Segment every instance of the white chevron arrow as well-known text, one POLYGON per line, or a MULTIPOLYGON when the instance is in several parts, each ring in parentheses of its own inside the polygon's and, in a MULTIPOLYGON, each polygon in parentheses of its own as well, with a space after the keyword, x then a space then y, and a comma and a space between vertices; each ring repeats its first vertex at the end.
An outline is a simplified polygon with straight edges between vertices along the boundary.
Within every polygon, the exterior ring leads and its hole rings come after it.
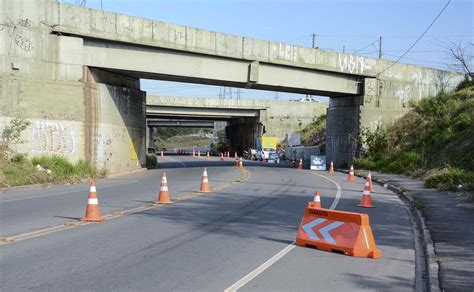
MULTIPOLYGON (((318 218, 305 224, 302 227, 305 232, 311 239, 316 240, 320 240, 320 239, 317 234, 313 231, 313 228, 327 221, 327 219, 318 218)), ((324 238, 324 240, 328 242, 329 243, 334 244, 336 243, 334 239, 329 233, 329 231, 335 229, 344 224, 344 222, 335 221, 330 224, 320 229, 319 231, 324 238)))

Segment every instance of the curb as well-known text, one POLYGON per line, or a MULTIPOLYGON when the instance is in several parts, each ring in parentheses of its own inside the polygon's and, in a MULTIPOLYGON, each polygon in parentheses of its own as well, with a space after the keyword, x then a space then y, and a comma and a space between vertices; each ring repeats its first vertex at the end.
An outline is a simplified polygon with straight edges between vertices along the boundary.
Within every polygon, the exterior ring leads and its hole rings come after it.
MULTIPOLYGON (((409 210, 416 220, 415 223, 415 227, 419 229, 424 255, 424 269, 427 275, 421 277, 426 281, 426 291, 434 292, 441 291, 439 279, 439 262, 435 253, 434 247, 430 232, 427 226, 423 215, 421 211, 415 207, 416 201, 406 190, 383 179, 372 176, 372 180, 382 186, 396 193, 401 197, 403 202, 408 203, 409 210)), ((349 171, 337 169, 338 172, 347 173, 349 171)), ((366 177, 358 173, 354 174, 359 177, 366 177)))
POLYGON ((420 230, 422 236, 421 237, 424 249, 425 261, 426 281, 427 281, 426 285, 427 291, 441 291, 440 287, 439 276, 439 263, 436 256, 433 243, 429 229, 427 227, 425 219, 421 211, 415 207, 416 201, 409 193, 408 191, 404 190, 400 187, 386 181, 382 179, 378 179, 373 177, 373 180, 384 187, 398 194, 404 198, 409 204, 411 208, 410 209, 416 216, 417 226, 420 230))

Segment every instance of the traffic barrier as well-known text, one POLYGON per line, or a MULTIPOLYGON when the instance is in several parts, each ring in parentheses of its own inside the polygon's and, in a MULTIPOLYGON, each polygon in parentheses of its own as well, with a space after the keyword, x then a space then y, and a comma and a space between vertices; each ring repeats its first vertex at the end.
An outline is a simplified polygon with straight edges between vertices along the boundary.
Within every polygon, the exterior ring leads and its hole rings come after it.
POLYGON ((312 202, 308 202, 308 208, 321 208, 321 205, 320 192, 318 191, 315 192, 314 200, 312 202))
POLYGON ((372 258, 376 259, 381 257, 381 250, 377 248, 369 222, 369 216, 365 214, 331 210, 327 209, 306 208, 300 224, 296 239, 296 245, 306 247, 313 247, 319 250, 340 253, 351 256, 372 258))
POLYGON ((331 174, 334 174, 334 165, 332 160, 330 163, 329 173, 331 174))
POLYGON ((356 180, 354 170, 353 165, 351 165, 348 177, 348 181, 350 181, 354 182, 356 180))
POLYGON ((202 178, 200 192, 203 193, 207 192, 211 192, 210 188, 209 187, 209 183, 207 171, 207 167, 206 169, 205 167, 202 176, 202 178))
POLYGON ((225 160, 224 159, 223 153, 221 153, 220 158, 220 160, 221 162, 225 160))
POLYGON ((243 160, 241 157, 239 160, 239 168, 242 169, 243 169, 243 160))
POLYGON ((88 203, 86 208, 85 217, 84 217, 80 219, 81 221, 92 222, 99 222, 105 220, 101 217, 100 213, 100 209, 98 200, 97 196, 96 185, 94 180, 91 180, 90 185, 90 189, 88 197, 88 203))
POLYGON ((370 208, 375 208, 374 204, 373 206, 372 203, 371 198, 370 185, 368 179, 365 182, 363 193, 362 195, 360 204, 358 205, 359 207, 370 208))
POLYGON ((301 157, 299 161, 298 169, 301 170, 303 169, 303 163, 301 157))
POLYGON ((160 191, 158 196, 155 202, 158 204, 170 204, 171 202, 169 197, 169 193, 167 181, 166 173, 163 173, 162 176, 160 186, 160 191))
POLYGON ((373 187, 372 180, 371 172, 369 169, 367 179, 369 183, 369 188, 371 192, 373 191, 373 187))

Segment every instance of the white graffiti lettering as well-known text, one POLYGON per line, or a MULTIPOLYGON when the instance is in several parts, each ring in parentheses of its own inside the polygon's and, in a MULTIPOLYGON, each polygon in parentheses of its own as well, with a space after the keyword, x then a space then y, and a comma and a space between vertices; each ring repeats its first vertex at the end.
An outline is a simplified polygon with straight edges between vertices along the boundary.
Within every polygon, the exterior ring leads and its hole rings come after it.
POLYGON ((373 66, 374 66, 376 61, 374 60, 358 56, 343 54, 338 53, 338 61, 339 67, 341 71, 346 72, 353 74, 362 74, 368 70, 372 70, 373 66))
POLYGON ((74 130, 60 123, 49 122, 41 121, 36 121, 33 136, 33 147, 32 151, 42 152, 57 153, 63 153, 70 154, 75 151, 75 135, 74 130))

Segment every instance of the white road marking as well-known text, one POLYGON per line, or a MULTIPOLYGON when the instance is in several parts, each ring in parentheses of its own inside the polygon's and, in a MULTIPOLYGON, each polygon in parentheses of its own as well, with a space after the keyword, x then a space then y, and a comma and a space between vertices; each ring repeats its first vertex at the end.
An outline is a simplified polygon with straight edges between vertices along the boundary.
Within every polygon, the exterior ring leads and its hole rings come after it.
MULTIPOLYGON (((38 196, 33 196, 21 198, 17 198, 8 200, 4 200, 0 201, 0 203, 4 203, 9 202, 18 201, 30 199, 43 198, 45 197, 56 196, 71 193, 80 192, 85 191, 86 192, 91 189, 88 187, 83 190, 82 189, 76 190, 67 191, 63 192, 50 194, 38 196)), ((102 189, 122 185, 129 184, 139 182, 138 180, 134 180, 132 181, 109 185, 99 187, 102 189)))
MULTIPOLYGON (((224 290, 226 292, 236 291, 251 281, 282 258, 292 250, 296 247, 294 241, 283 249, 258 267, 236 282, 229 287, 224 290)), ((332 179, 316 173, 311 173, 321 177, 331 182, 336 185, 337 189, 336 196, 332 204, 329 209, 334 210, 338 204, 340 198, 342 193, 342 188, 337 182, 332 179)))

